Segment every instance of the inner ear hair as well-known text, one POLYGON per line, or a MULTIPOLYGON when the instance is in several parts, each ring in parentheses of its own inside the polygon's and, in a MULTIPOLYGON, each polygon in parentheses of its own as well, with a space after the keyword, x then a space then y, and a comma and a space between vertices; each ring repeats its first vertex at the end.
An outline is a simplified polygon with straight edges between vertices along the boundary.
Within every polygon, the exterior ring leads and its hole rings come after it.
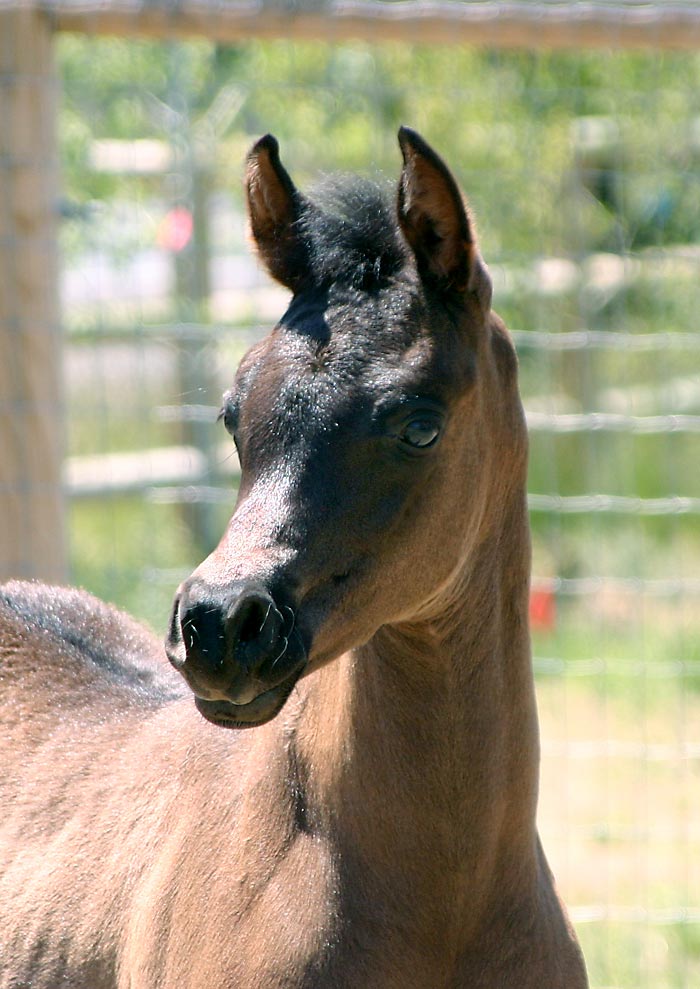
POLYGON ((296 224, 306 203, 305 199, 298 191, 280 160, 278 142, 272 135, 268 134, 255 143, 247 157, 245 177, 245 186, 252 237, 261 259, 272 276, 294 292, 303 281, 307 268, 306 250, 296 224))
POLYGON ((269 134, 257 141, 247 156, 245 182, 252 230, 255 238, 273 236, 275 232, 283 228, 296 219, 296 201, 298 194, 293 182, 280 160, 278 141, 269 134))
POLYGON ((419 135, 408 128, 402 127, 398 135, 404 163, 398 190, 398 219, 403 232, 415 255, 419 270, 424 278, 435 281, 444 288, 475 292, 480 301, 486 298, 482 280, 488 276, 479 256, 473 227, 460 191, 451 173, 443 161, 419 135))

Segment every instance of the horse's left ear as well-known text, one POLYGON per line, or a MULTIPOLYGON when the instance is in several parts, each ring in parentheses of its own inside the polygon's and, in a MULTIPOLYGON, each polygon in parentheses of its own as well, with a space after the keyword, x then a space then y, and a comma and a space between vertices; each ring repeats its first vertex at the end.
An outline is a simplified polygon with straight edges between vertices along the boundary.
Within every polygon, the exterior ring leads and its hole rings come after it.
POLYGON ((398 134, 404 163, 398 190, 398 217, 401 228, 415 255, 421 277, 442 289, 474 294, 484 311, 489 311, 491 299, 491 280, 479 254, 473 225, 456 182, 444 162, 415 131, 402 126, 398 134))
POLYGON ((308 202, 297 189, 280 160, 278 141, 270 133, 255 143, 246 159, 245 186, 252 234, 261 259, 273 277, 293 291, 297 291, 306 279, 308 271, 308 252, 297 222, 308 202))

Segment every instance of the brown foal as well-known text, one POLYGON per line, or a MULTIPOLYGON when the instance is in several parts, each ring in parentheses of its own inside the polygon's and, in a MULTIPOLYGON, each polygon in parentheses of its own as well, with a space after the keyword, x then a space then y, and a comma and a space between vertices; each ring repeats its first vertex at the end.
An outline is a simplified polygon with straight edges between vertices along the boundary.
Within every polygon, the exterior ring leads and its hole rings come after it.
POLYGON ((0 987, 37 989, 583 989, 587 984, 582 958, 537 837, 538 735, 528 632, 529 537, 525 492, 527 444, 512 341, 491 307, 491 283, 477 248, 473 224, 447 166, 415 132, 400 130, 403 165, 396 202, 367 182, 335 182, 309 200, 295 188, 269 135, 248 156, 246 184, 253 237, 264 265, 293 293, 290 307, 270 335, 246 354, 221 414, 239 452, 242 474, 237 506, 219 546, 178 590, 165 646, 174 672, 162 660, 162 647, 132 621, 81 592, 17 583, 0 589, 0 687, 3 709, 0 844, 0 987))

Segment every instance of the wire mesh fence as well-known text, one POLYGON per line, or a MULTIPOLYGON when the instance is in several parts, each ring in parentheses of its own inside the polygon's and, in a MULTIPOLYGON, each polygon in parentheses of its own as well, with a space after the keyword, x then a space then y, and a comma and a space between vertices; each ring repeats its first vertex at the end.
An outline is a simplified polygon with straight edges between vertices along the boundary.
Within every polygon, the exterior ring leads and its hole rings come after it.
MULTIPOLYGON (((329 20, 322 41, 247 38, 230 45, 204 39, 152 41, 92 36, 87 21, 81 33, 56 36, 57 71, 62 90, 58 132, 63 177, 60 234, 67 447, 71 578, 161 629, 175 586, 214 545, 234 504, 237 468, 232 449, 215 423, 219 401, 242 354, 284 312, 285 295, 258 270, 246 247, 240 179, 242 157, 254 137, 275 132, 297 183, 305 188, 321 173, 337 169, 397 175, 396 128, 405 121, 423 132, 453 166, 478 216, 482 249, 495 281, 495 305, 515 334, 531 439, 530 498, 534 559, 531 617, 542 729, 541 832, 586 953, 593 987, 694 987, 700 979, 700 333, 700 55, 679 51, 615 49, 623 34, 610 26, 610 51, 513 50, 504 26, 503 46, 428 45, 406 40, 333 40, 329 20)), ((575 17, 595 7, 604 31, 606 10, 693 15, 693 4, 504 4, 575 17)))

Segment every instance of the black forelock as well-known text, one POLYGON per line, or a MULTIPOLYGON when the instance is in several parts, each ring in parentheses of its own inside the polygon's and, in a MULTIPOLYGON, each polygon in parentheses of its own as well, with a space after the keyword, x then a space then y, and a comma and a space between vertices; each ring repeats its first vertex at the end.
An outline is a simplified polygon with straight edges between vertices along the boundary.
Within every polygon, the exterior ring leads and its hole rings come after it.
POLYGON ((398 225, 394 202, 388 190, 369 180, 352 176, 336 176, 327 179, 315 189, 308 208, 304 210, 298 222, 307 245, 312 273, 317 285, 327 285, 340 282, 367 291, 378 290, 405 265, 407 249, 398 225))

